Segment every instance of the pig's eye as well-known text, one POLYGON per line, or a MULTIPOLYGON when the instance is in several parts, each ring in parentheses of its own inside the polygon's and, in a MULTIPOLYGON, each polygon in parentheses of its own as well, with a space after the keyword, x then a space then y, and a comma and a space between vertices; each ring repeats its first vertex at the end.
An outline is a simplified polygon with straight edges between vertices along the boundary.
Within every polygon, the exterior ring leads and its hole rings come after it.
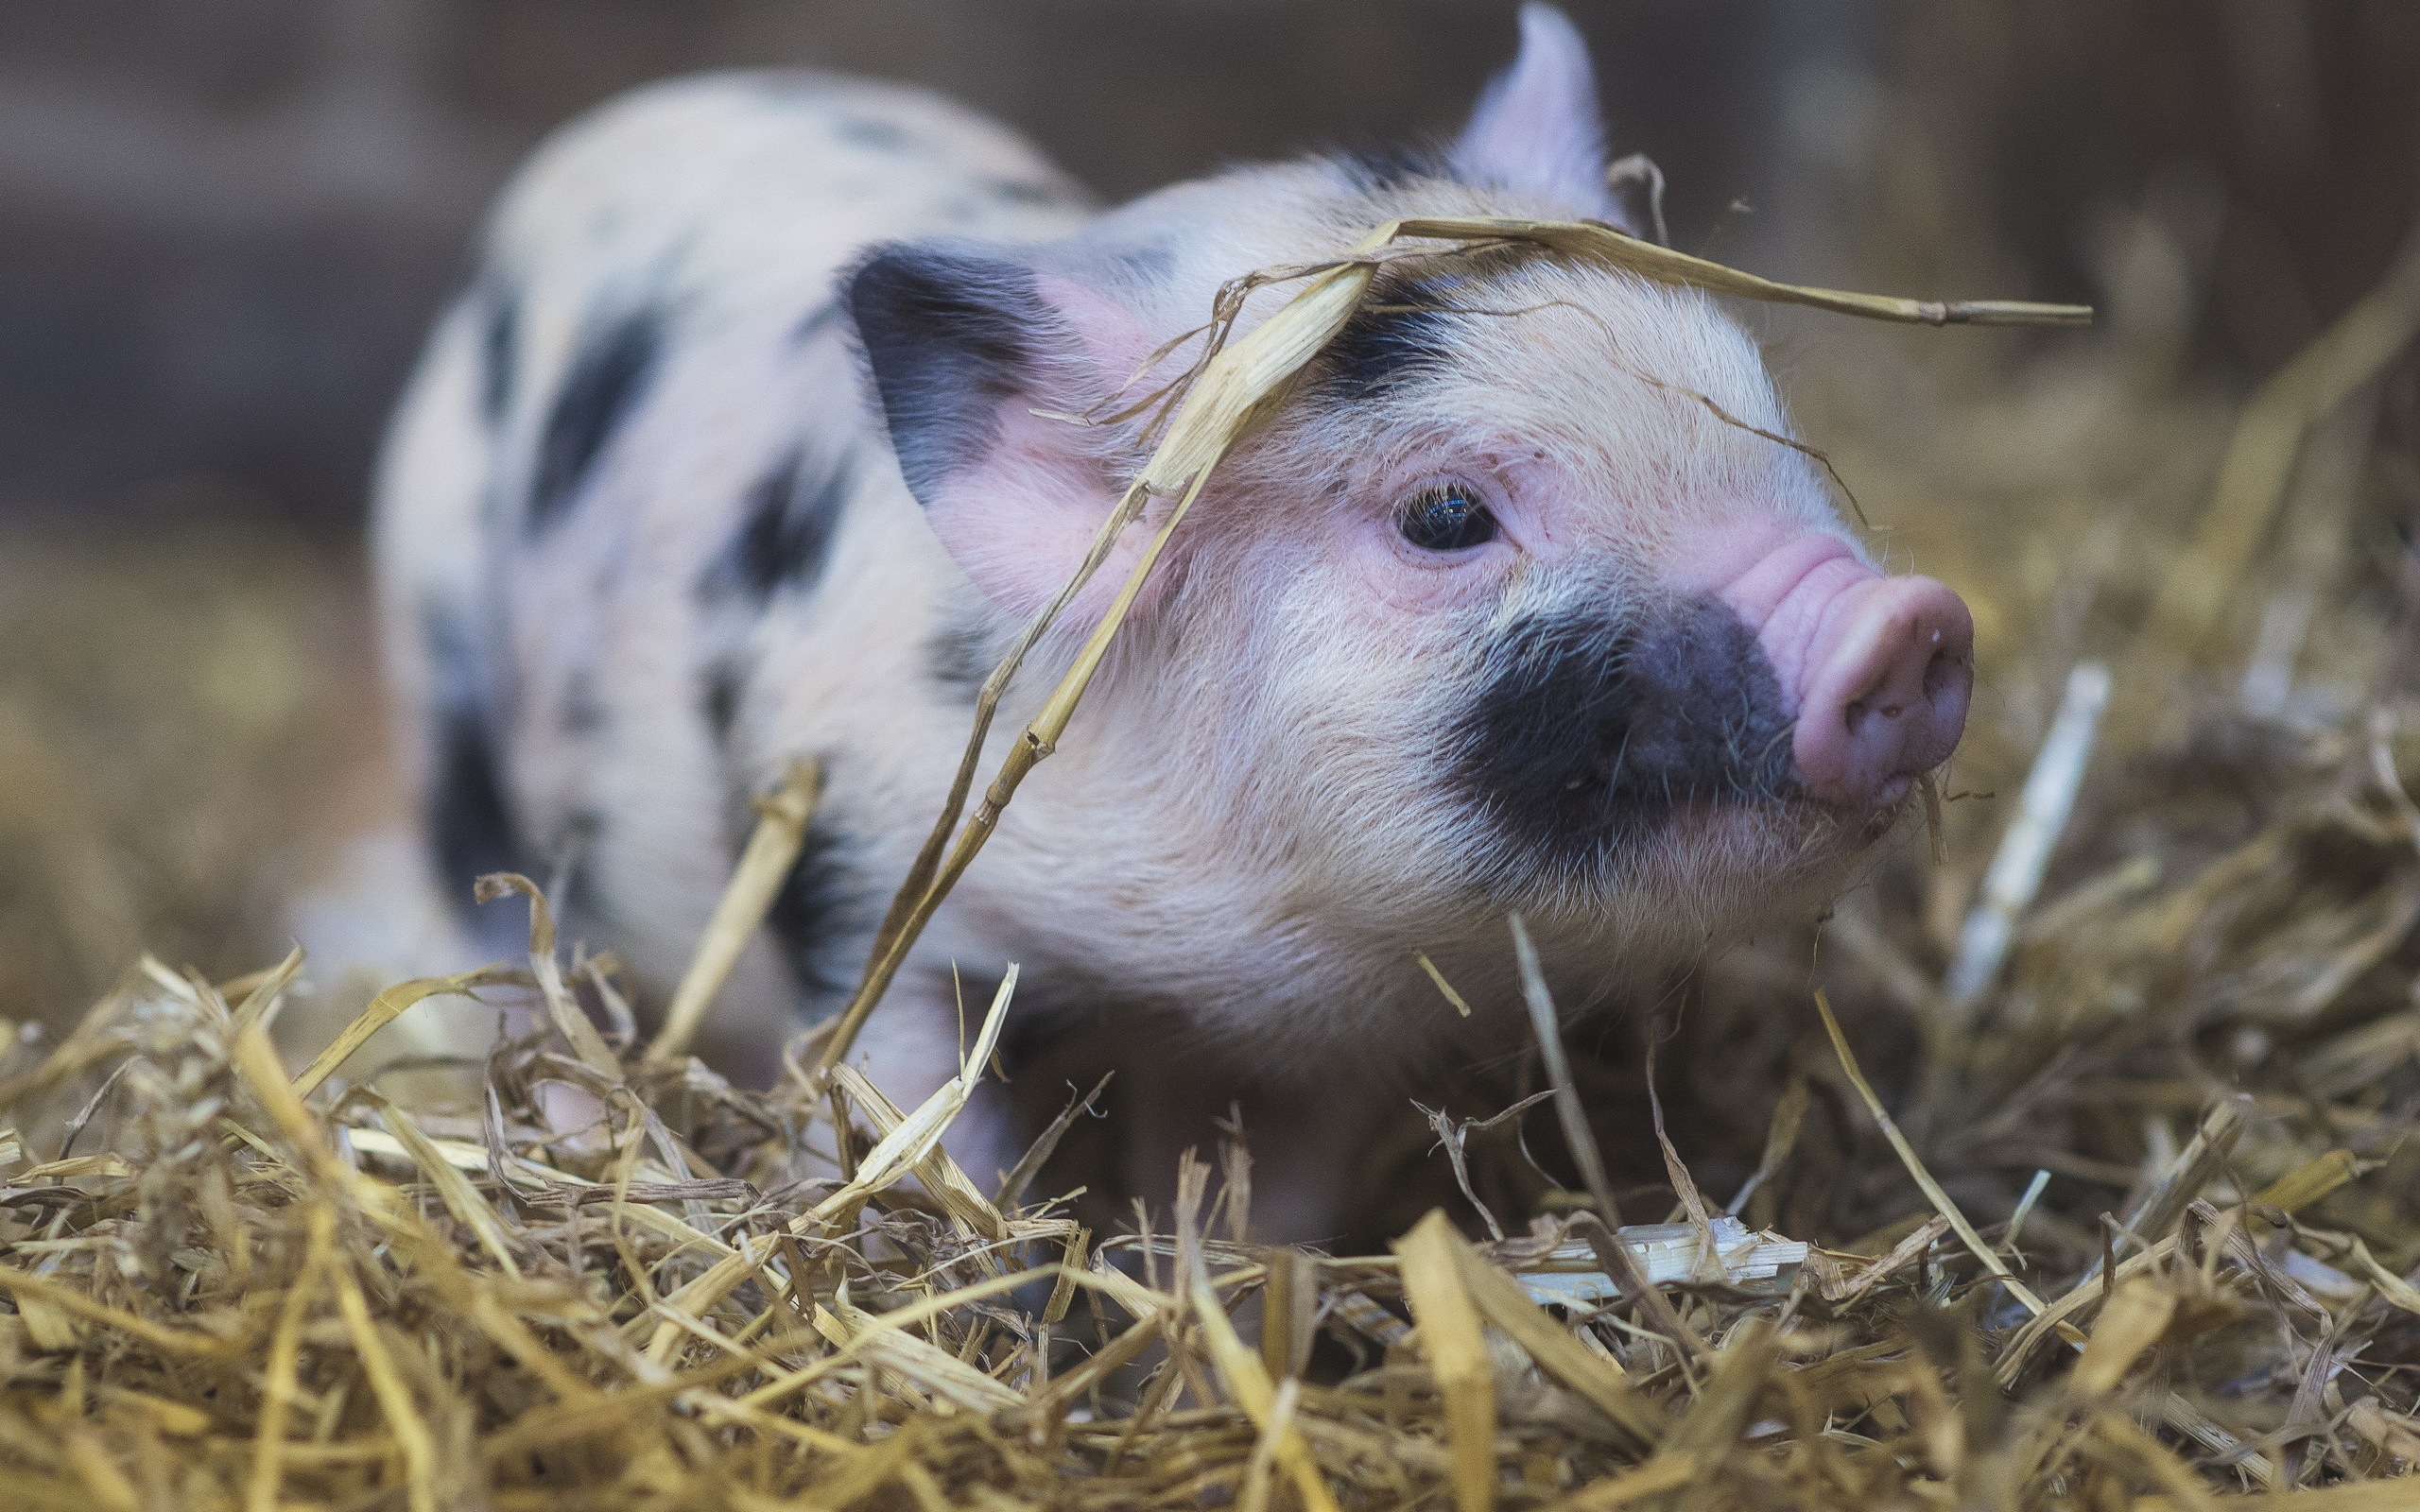
POLYGON ((1461 484, 1440 484, 1425 490, 1405 503, 1398 515, 1398 527, 1408 542, 1426 552, 1448 553, 1481 545, 1497 535, 1497 522, 1472 488, 1461 484))

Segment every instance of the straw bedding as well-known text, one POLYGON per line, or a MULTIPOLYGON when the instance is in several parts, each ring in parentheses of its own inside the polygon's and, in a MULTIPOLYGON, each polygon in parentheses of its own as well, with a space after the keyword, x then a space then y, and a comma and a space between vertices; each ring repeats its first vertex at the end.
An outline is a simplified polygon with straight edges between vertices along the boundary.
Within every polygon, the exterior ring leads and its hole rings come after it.
MULTIPOLYGON (((1941 861, 1907 847, 1820 928, 1718 961, 1652 1015, 1473 1075, 1357 1160, 1389 1246, 1340 1258, 1251 1245, 1249 1139, 1187 1164, 1175 1210, 1105 1222, 1030 1160, 998 1184, 937 1152, 955 1093, 903 1110, 848 1068, 829 1027, 770 1091, 742 1091, 636 1034, 607 960, 559 946, 535 905, 530 959, 381 994, 365 1023, 445 990, 532 1005, 532 1024, 439 1096, 349 1074, 356 1035, 273 1050, 268 1035, 300 961, 221 981, 145 959, 64 1033, 22 1036, 0 1067, 0 1478, 9 1506, 985 1507, 2199 1507, 2244 1496, 2328 1510, 2420 1505, 2420 760, 2404 691, 2420 620, 2420 577, 2394 526, 2420 498, 2420 397, 2408 358, 2415 300, 2393 279, 2334 348, 2281 375, 2238 416, 2195 397, 2136 391, 2018 466, 2006 455, 2137 372, 2117 339, 1996 379, 1996 445, 1953 416, 1890 455, 1833 454, 1873 515, 1930 521, 1895 539, 1977 602, 1992 691, 1939 805, 1941 861), (2162 445, 2221 458, 2220 478, 2113 475, 2114 458, 2162 445)), ((760 836, 775 862, 808 773, 760 836)))

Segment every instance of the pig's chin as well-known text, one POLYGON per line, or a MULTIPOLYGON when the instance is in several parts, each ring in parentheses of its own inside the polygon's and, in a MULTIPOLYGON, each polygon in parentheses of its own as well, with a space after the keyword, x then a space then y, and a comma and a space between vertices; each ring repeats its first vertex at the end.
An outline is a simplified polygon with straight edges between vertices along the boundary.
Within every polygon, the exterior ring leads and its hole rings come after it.
POLYGON ((1611 824, 1591 840, 1573 835, 1552 851, 1510 859, 1496 870, 1496 902, 1585 934, 1609 931, 1638 946, 1661 942, 1664 954, 1683 955, 1735 943, 1749 935, 1812 918, 1851 884, 1878 843, 1907 819, 1912 804, 1904 795, 1881 807, 1847 812, 1802 799, 1678 802, 1653 821, 1611 824))

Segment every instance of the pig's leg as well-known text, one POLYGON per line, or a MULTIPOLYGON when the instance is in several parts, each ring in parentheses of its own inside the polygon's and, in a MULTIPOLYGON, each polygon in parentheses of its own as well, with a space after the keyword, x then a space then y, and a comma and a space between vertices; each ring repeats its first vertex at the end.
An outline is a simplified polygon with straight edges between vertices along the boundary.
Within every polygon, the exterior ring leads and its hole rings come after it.
POLYGON ((1357 1182, 1372 1135, 1394 1101, 1396 1090, 1380 1078, 1380 1086, 1340 1086, 1265 1097, 1247 1110, 1248 1145, 1253 1152, 1252 1222, 1254 1237, 1268 1243, 1336 1245, 1367 1206, 1357 1182))
POLYGON ((1253 1088, 1239 1077, 1204 1077, 1198 1068, 1166 1063, 1137 1070, 1119 1109, 1132 1130, 1124 1172, 1128 1189, 1150 1204, 1156 1226, 1170 1219, 1179 1160, 1186 1147, 1215 1164, 1222 1122, 1240 1112, 1247 1151, 1253 1156, 1249 1228, 1255 1242, 1331 1247, 1345 1238, 1361 1204, 1354 1183, 1371 1134, 1396 1094, 1385 1078, 1359 1078, 1377 1085, 1348 1085, 1349 1078, 1310 1090, 1253 1088))

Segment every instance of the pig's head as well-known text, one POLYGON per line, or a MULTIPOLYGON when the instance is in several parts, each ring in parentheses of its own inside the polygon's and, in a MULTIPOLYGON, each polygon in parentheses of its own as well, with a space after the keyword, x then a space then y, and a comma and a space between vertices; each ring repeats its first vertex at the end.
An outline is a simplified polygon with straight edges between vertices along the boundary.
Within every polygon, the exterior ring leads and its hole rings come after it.
MULTIPOLYGON (((1393 266, 1367 307, 1215 476, 1068 740, 1105 753, 1141 828, 1249 861, 1265 916, 1347 916, 1359 936, 1428 950, 1501 937, 1500 915, 1516 908, 1564 944, 1675 958, 1823 903, 1960 739, 1969 691, 1972 624, 1958 596, 1930 578, 1883 575, 1842 523, 1786 421, 1755 345, 1702 294, 1514 251, 1393 266)), ((1027 248, 908 243, 877 249, 854 274, 848 297, 905 477, 952 556, 1010 625, 1058 590, 1147 451, 1132 426, 1080 427, 1033 411, 1082 412, 1117 389, 1164 340, 1201 322, 1220 282, 1254 267, 1332 253, 1392 215, 1484 214, 1614 219, 1590 64, 1577 34, 1557 11, 1530 6, 1519 56, 1448 149, 1392 160, 1322 158, 1175 186, 1108 215, 1071 242, 1027 248)), ((1134 529, 1069 618, 1080 635, 1122 580, 1146 532, 1134 529)), ((1252 318, 1286 297, 1256 295, 1252 318)))

